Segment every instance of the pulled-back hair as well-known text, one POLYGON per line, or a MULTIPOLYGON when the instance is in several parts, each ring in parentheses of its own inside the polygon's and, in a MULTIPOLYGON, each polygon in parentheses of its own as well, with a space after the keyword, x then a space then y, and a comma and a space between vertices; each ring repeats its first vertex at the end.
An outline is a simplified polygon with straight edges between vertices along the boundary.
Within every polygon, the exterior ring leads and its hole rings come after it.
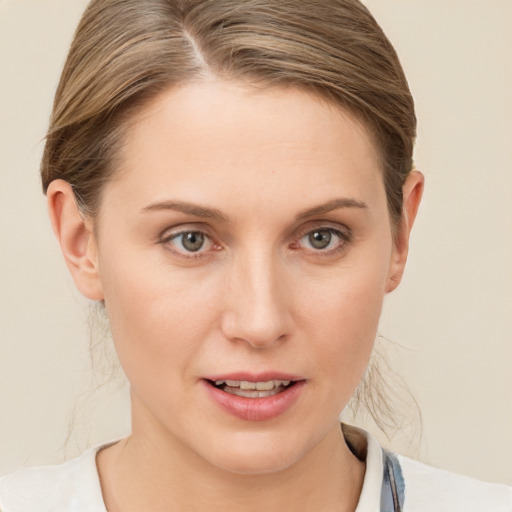
POLYGON ((380 155, 389 211, 393 227, 398 225, 402 209, 402 185, 411 169, 416 126, 413 100, 396 53, 370 12, 358 0, 138 0, 93 0, 85 12, 77 29, 57 90, 42 162, 41 173, 44 192, 52 180, 59 178, 71 183, 81 212, 94 217, 100 204, 102 187, 116 171, 116 158, 130 121, 140 109, 165 89, 212 77, 243 82, 256 87, 293 86, 309 90, 346 109, 356 116, 372 135, 380 155))

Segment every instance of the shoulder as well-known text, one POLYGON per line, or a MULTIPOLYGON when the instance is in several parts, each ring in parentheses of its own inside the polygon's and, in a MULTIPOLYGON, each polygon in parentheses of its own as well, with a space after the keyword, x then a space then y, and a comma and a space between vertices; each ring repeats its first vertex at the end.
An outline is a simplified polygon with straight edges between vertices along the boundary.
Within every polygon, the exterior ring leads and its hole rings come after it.
POLYGON ((437 512, 512 512, 512 488, 506 485, 481 482, 472 478, 435 468, 402 456, 397 456, 402 470, 405 487, 405 501, 404 512, 429 512, 433 510, 437 512))
POLYGON ((0 512, 106 512, 101 495, 101 490, 95 460, 98 448, 85 451, 81 456, 59 465, 24 468, 0 478, 0 512))

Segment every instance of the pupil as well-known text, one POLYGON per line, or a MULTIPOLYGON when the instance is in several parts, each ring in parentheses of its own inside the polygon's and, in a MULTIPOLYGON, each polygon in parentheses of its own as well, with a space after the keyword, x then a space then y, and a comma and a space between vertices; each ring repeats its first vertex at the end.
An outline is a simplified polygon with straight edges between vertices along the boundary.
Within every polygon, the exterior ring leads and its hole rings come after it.
POLYGON ((322 230, 324 231, 316 231, 312 232, 309 236, 310 242, 313 247, 319 249, 323 249, 327 247, 330 243, 331 239, 331 233, 328 231, 322 230))
POLYGON ((194 252, 200 250, 204 243, 204 234, 197 232, 189 232, 184 235, 183 240, 183 246, 189 251, 194 252))

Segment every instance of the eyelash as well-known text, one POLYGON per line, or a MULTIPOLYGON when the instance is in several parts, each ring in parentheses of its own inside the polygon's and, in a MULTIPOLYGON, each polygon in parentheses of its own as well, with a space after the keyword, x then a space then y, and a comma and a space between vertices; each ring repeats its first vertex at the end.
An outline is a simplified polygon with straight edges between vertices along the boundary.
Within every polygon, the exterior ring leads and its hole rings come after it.
POLYGON ((183 258, 190 259, 197 259, 205 256, 205 251, 202 246, 195 252, 186 250, 183 246, 183 236, 189 234, 194 234, 203 236, 206 244, 210 244, 213 248, 215 245, 211 236, 203 229, 184 229, 180 231, 168 234, 164 233, 159 242, 160 243, 168 248, 174 253, 183 258), (181 238, 181 245, 184 249, 180 250, 174 247, 172 248, 168 247, 173 245, 172 242, 181 238))
MULTIPOLYGON (((206 252, 211 249, 221 250, 221 244, 216 244, 206 230, 202 229, 185 229, 168 234, 168 230, 159 237, 159 243, 165 246, 180 257, 193 260, 207 256, 206 252), (188 234, 194 234, 203 236, 206 244, 211 246, 205 250, 202 245, 196 252, 187 250, 183 247, 183 237, 188 234), (181 239, 182 250, 172 246, 172 242, 181 239)), ((301 250, 300 243, 303 239, 311 235, 316 232, 322 232, 327 233, 331 236, 334 235, 338 240, 333 248, 307 248, 303 250, 310 252, 313 257, 324 257, 333 256, 345 251, 352 238, 350 230, 345 231, 330 226, 322 225, 315 227, 310 227, 299 232, 295 239, 289 246, 292 250, 301 250)))
MULTIPOLYGON (((320 225, 312 228, 308 228, 300 233, 298 240, 299 242, 310 236, 314 233, 325 232, 331 236, 334 235, 338 240, 334 243, 334 247, 326 248, 321 248, 313 249, 315 248, 306 249, 312 256, 320 258, 324 257, 335 256, 347 250, 347 245, 351 242, 352 238, 350 230, 343 230, 329 226, 324 225, 320 225)), ((295 242, 290 245, 293 249, 298 248, 299 243, 295 242)), ((331 240, 329 240, 330 245, 331 240)))

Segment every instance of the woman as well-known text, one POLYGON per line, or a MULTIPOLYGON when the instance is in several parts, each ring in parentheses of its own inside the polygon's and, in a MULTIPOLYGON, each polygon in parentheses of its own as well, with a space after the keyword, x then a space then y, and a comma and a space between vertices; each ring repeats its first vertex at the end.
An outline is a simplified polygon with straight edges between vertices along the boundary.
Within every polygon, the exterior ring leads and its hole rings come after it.
POLYGON ((119 442, 94 449, 60 467, 25 470, 0 480, 0 510, 292 510, 510 510, 512 495, 507 487, 479 483, 435 470, 383 451, 366 433, 339 424, 338 417, 358 387, 369 362, 384 296, 399 284, 407 256, 409 235, 421 197, 424 177, 412 168, 415 117, 412 98, 395 52, 367 10, 356 1, 321 2, 104 0, 91 2, 78 29, 58 89, 41 171, 53 227, 75 284, 86 297, 105 305, 118 355, 131 386, 132 434, 119 442))

